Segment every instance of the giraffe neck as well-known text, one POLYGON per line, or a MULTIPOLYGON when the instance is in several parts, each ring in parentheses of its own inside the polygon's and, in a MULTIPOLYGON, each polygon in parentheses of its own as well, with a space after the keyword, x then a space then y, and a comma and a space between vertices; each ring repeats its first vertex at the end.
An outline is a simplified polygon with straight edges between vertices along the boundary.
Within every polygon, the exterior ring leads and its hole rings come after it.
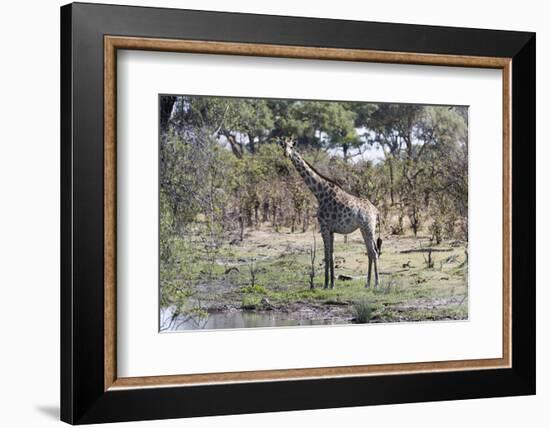
POLYGON ((291 156, 291 160, 303 180, 311 191, 319 201, 323 195, 331 194, 335 193, 334 185, 315 172, 304 160, 299 153, 298 154, 295 150, 291 156))

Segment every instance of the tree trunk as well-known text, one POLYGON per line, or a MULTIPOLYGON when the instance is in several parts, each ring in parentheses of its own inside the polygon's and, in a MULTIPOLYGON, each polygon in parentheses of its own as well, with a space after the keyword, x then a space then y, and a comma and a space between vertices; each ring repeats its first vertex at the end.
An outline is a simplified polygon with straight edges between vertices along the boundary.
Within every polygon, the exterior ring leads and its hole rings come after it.
POLYGON ((391 206, 394 206, 395 203, 394 198, 394 175, 393 160, 390 156, 388 159, 389 170, 390 176, 390 194, 391 206))
POLYGON ((173 107, 178 97, 172 96, 162 96, 160 100, 160 122, 161 130, 166 130, 166 126, 169 120, 172 113, 173 107))
POLYGON ((222 135, 227 139, 230 145, 232 151, 235 156, 240 159, 243 155, 242 148, 242 144, 238 142, 237 141, 235 136, 226 131, 222 131, 222 135))
POLYGON ((272 226, 275 231, 278 231, 277 216, 277 208, 275 204, 273 204, 271 208, 272 212, 272 226))
POLYGON ((240 240, 242 243, 244 236, 244 222, 242 214, 240 214, 238 219, 239 223, 240 240))
POLYGON ((411 226, 413 230, 415 238, 417 236, 419 225, 418 215, 417 208, 415 205, 413 205, 411 214, 410 218, 411 222, 411 226))
POLYGON ((251 134, 248 134, 249 144, 249 149, 250 153, 254 154, 256 151, 255 141, 255 137, 251 134))
POLYGON ((270 204, 269 206, 269 200, 266 198, 263 203, 262 208, 262 222, 266 222, 268 221, 269 213, 270 204))
POLYGON ((347 163, 349 158, 348 152, 349 148, 348 144, 344 144, 342 145, 343 153, 343 158, 345 163, 347 163))
POLYGON ((260 205, 259 201, 256 201, 254 205, 254 224, 255 228, 258 228, 259 224, 259 209, 260 205))

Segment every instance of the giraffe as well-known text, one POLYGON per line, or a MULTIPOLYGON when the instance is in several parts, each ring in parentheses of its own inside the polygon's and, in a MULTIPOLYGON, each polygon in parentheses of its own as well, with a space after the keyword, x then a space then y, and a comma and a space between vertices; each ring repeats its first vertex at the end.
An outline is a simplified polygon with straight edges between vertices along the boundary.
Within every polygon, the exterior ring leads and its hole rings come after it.
POLYGON ((379 283, 378 260, 382 243, 380 236, 375 241, 375 229, 380 220, 377 208, 368 200, 351 195, 341 188, 338 184, 319 173, 295 150, 293 141, 286 139, 280 140, 285 156, 289 158, 305 183, 318 200, 318 211, 317 215, 324 246, 325 273, 324 288, 329 288, 329 278, 330 280, 330 288, 334 288, 334 233, 343 234, 349 234, 360 228, 368 256, 368 273, 365 287, 370 288, 372 267, 374 263, 375 289, 379 283))

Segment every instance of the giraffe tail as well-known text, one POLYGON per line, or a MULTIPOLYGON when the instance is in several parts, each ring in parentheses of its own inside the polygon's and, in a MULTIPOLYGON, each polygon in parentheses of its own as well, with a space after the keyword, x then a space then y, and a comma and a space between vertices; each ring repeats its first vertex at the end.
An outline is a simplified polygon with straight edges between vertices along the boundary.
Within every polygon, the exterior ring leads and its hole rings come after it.
POLYGON ((376 242, 376 243, 378 254, 379 257, 381 254, 382 242, 383 242, 381 238, 381 218, 379 212, 377 215, 377 222, 378 236, 376 242))

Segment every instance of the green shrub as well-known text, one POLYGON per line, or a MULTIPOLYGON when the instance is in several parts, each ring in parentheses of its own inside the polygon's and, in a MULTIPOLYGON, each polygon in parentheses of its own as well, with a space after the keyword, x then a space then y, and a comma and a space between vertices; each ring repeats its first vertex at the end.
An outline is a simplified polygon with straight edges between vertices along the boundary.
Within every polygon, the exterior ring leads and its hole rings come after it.
POLYGON ((240 290, 242 293, 249 294, 266 294, 267 292, 266 288, 263 286, 256 284, 254 285, 249 285, 241 287, 240 290))
POLYGON ((257 296, 244 296, 241 305, 241 309, 248 310, 253 310, 257 308, 261 303, 261 298, 257 296))
POLYGON ((361 300, 353 303, 353 309, 355 316, 355 322, 361 324, 369 322, 372 316, 373 308, 371 303, 367 300, 361 300))

